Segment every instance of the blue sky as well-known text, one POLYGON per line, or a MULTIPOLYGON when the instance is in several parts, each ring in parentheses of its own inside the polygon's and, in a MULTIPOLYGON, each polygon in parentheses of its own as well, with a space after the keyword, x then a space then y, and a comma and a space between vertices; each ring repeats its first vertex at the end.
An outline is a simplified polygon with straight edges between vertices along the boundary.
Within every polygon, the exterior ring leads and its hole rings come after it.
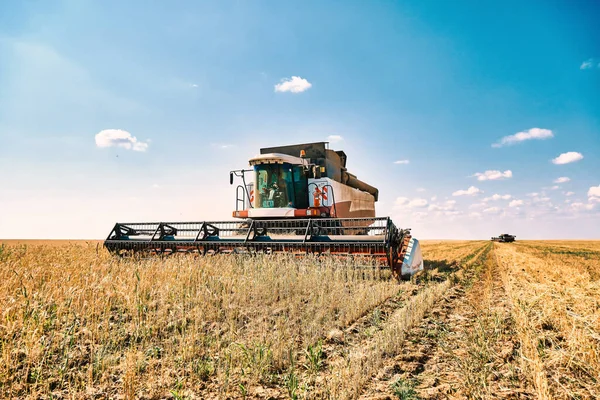
MULTIPOLYGON (((4 179, 0 192, 0 238, 103 238, 115 221, 230 219, 235 193, 228 183, 228 170, 244 167, 260 147, 333 139, 330 147, 347 151, 349 170, 380 189, 379 216, 391 215, 399 226, 408 227, 420 238, 485 238, 506 231, 524 238, 600 238, 600 24, 600 5, 593 1, 445 1, 219 2, 15 1, 0 2, 0 170, 4 179), (98 147, 96 134, 116 128, 136 138, 118 142, 122 146, 98 147), (296 77, 297 91, 276 91, 276 85, 296 77), (497 148, 491 145, 520 132, 519 139, 497 148), (553 183, 563 176, 568 182, 553 183)), ((104 136, 104 146, 118 143, 104 136)))

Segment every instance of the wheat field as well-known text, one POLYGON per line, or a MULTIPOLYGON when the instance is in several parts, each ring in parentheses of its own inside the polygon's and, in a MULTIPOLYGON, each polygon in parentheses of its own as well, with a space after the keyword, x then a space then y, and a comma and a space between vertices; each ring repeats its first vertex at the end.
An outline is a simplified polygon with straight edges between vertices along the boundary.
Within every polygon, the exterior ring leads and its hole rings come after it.
POLYGON ((266 399, 487 398, 539 398, 590 399, 600 397, 600 241, 526 241, 509 244, 481 241, 434 241, 422 243, 426 270, 406 283, 392 280, 388 271, 357 267, 358 261, 310 257, 222 255, 206 257, 187 255, 141 259, 111 257, 97 242, 37 242, 29 243, 8 242, 0 246, 0 394, 2 398, 56 399, 87 398, 197 399, 262 398, 266 399))

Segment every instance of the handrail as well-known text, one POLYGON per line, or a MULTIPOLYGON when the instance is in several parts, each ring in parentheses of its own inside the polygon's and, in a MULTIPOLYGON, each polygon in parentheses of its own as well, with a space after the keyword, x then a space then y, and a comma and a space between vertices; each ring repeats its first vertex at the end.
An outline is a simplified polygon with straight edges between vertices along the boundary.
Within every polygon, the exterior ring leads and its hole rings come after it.
POLYGON ((241 201, 242 205, 242 210, 246 209, 245 208, 246 200, 246 190, 241 186, 243 185, 238 185, 236 188, 236 211, 240 211, 239 208, 239 204, 241 201), (242 191, 242 195, 240 198, 240 188, 242 191))
POLYGON ((337 211, 335 199, 335 192, 333 188, 330 184, 327 184, 323 186, 323 188, 327 187, 331 188, 332 206, 329 206, 328 205, 330 217, 331 215, 331 209, 333 206, 334 212, 334 216, 338 217, 337 216, 337 211))

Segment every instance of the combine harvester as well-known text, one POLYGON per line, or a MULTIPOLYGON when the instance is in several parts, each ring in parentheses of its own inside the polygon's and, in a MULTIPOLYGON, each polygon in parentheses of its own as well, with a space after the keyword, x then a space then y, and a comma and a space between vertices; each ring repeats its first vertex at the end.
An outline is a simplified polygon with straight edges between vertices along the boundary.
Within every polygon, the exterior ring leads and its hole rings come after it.
POLYGON ((502 234, 497 237, 492 237, 491 240, 493 241, 505 243, 514 242, 516 238, 516 236, 514 235, 506 234, 502 234))
POLYGON ((205 254, 228 253, 272 253, 283 252, 301 255, 310 254, 365 257, 372 260, 371 264, 390 268, 396 278, 410 276, 423 268, 423 260, 418 240, 412 237, 409 229, 398 229, 389 217, 375 217, 375 205, 379 191, 346 170, 346 153, 329 149, 327 141, 261 149, 261 154, 248 160, 252 169, 230 171, 230 185, 237 177, 242 183, 236 187, 236 208, 232 215, 242 221, 169 222, 143 223, 116 223, 103 245, 112 253, 145 252, 163 254, 182 252, 205 254), (252 176, 252 183, 246 178, 252 176))

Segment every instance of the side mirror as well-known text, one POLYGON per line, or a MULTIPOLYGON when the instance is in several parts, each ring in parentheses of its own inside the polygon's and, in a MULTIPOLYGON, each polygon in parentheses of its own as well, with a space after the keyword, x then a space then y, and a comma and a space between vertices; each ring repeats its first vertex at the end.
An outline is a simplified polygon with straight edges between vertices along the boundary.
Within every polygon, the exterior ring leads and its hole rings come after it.
POLYGON ((234 184, 233 183, 234 176, 232 171, 231 173, 230 171, 230 178, 229 176, 230 185, 234 184))

